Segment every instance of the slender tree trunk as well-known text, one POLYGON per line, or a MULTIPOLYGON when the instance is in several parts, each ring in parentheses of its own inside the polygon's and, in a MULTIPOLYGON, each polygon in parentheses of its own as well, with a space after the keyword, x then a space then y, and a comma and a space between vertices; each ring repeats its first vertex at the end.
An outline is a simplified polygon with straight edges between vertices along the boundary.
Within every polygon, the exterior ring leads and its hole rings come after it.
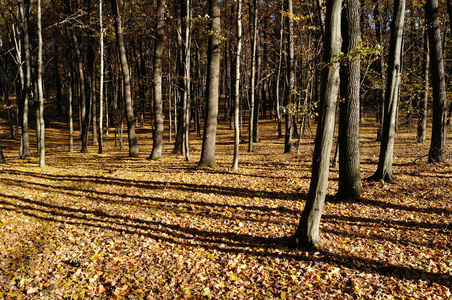
POLYGON ((22 97, 22 124, 21 147, 21 157, 24 158, 31 156, 29 136, 29 116, 28 118, 29 110, 29 105, 31 94, 31 56, 29 32, 29 20, 30 4, 30 0, 26 0, 19 2, 19 8, 22 21, 23 25, 23 40, 25 59, 24 57, 25 65, 25 71, 23 91, 22 97))
POLYGON ((162 54, 164 39, 164 22, 165 4, 165 0, 157 0, 157 9, 156 38, 154 47, 154 72, 153 76, 154 96, 154 116, 155 126, 153 134, 153 148, 151 154, 148 159, 158 160, 162 157, 163 135, 163 110, 162 87, 162 54))
POLYGON ((131 82, 125 46, 123 37, 121 21, 121 17, 119 13, 118 5, 116 0, 111 0, 111 5, 113 10, 113 14, 115 18, 115 28, 116 38, 118 46, 120 58, 121 67, 123 76, 124 86, 124 99, 126 111, 126 117, 128 134, 129 148, 129 157, 139 157, 139 151, 137 139, 135 132, 135 127, 131 88, 131 82))
POLYGON ((197 167, 207 167, 214 168, 218 166, 215 158, 215 151, 216 135, 218 111, 218 99, 219 77, 221 53, 221 40, 218 38, 221 33, 221 26, 220 19, 221 13, 220 4, 220 0, 209 0, 209 14, 211 18, 208 49, 207 97, 207 113, 205 121, 201 157, 197 167))
POLYGON ((44 110, 43 90, 42 73, 42 46, 43 42, 42 38, 41 19, 41 0, 37 0, 37 20, 38 42, 38 77, 37 82, 39 106, 39 125, 40 129, 39 134, 40 132, 39 145, 39 158, 40 156, 39 164, 40 168, 45 166, 45 133, 44 110))
MULTIPOLYGON (((282 137, 282 117, 280 105, 281 101, 280 100, 280 90, 281 72, 282 68, 283 46, 284 24, 284 16, 281 12, 280 17, 281 18, 280 27, 279 55, 278 62, 278 72, 276 82, 276 112, 278 124, 278 139, 282 137)), ((284 1, 281 1, 281 11, 284 11, 284 1)))
POLYGON ((103 0, 99 0, 99 30, 100 34, 99 38, 100 50, 100 69, 99 92, 99 122, 98 145, 98 154, 103 154, 103 112, 104 100, 103 102, 104 94, 104 42, 103 35, 104 37, 103 20, 103 0))
MULTIPOLYGON (((363 193, 360 171, 359 138, 360 92, 360 68, 361 60, 359 54, 350 58, 346 65, 341 66, 340 102, 339 105, 340 112, 339 133, 339 186, 337 196, 344 199, 351 198, 360 198, 363 193)), ((359 0, 345 0, 342 16, 342 51, 346 56, 359 46, 361 35, 360 30, 359 9, 360 5, 359 0)))
MULTIPOLYGON (((378 124, 377 131, 377 140, 381 142, 383 126, 384 110, 384 102, 385 96, 383 84, 384 75, 383 77, 384 65, 384 51, 381 51, 381 54, 379 54, 377 60, 375 61, 376 71, 380 79, 380 86, 377 90, 376 95, 376 108, 377 112, 376 115, 376 119, 378 124)), ((373 18, 374 16, 376 39, 378 44, 382 46, 383 44, 382 28, 381 23, 381 18, 379 6, 380 4, 378 0, 373 0, 374 7, 373 18)))
POLYGON ((86 85, 83 64, 80 48, 76 34, 74 28, 72 34, 76 56, 77 66, 78 64, 79 82, 79 92, 80 102, 79 102, 81 110, 80 115, 81 135, 82 145, 81 152, 84 153, 88 152, 88 146, 87 148, 88 140, 88 123, 87 112, 86 85))
POLYGON ((240 59, 242 43, 242 20, 241 22, 242 12, 241 14, 242 5, 241 0, 237 0, 236 4, 237 6, 237 46, 235 56, 236 56, 235 67, 235 72, 234 76, 235 80, 234 89, 234 156, 233 161, 232 170, 238 170, 239 154, 240 133, 239 122, 240 98, 240 59))
POLYGON ((184 154, 187 161, 190 161, 189 143, 190 121, 190 113, 191 107, 190 103, 191 99, 190 84, 191 78, 190 80, 191 64, 190 65, 191 55, 191 15, 190 0, 185 0, 185 15, 187 19, 184 27, 185 31, 184 40, 184 52, 183 63, 184 79, 183 102, 183 140, 184 154))
POLYGON ((429 46, 431 75, 432 77, 432 89, 433 103, 432 108, 433 114, 431 142, 428 157, 428 163, 445 162, 446 158, 446 130, 447 126, 446 93, 445 77, 443 56, 442 53, 442 40, 440 28, 438 0, 426 0, 426 11, 428 24, 429 46))
MULTIPOLYGON (((59 60, 58 43, 54 42, 54 49, 55 53, 54 58, 55 78, 56 88, 56 98, 58 115, 61 116, 63 115, 63 108, 62 110, 63 102, 63 98, 61 90, 62 90, 61 80, 59 68, 59 60)), ((55 28, 54 33, 54 40, 57 41, 58 36, 57 31, 55 28)))
MULTIPOLYGON (((249 144, 248 151, 251 152, 253 151, 254 134, 255 133, 254 128, 255 110, 255 106, 256 84, 255 86, 256 78, 256 55, 258 32, 258 28, 257 24, 258 20, 258 7, 257 0, 253 0, 253 24, 252 29, 253 35, 251 49, 252 47, 251 54, 251 65, 250 84, 251 88, 250 92, 249 129, 249 144)), ((251 5, 250 8, 251 11, 251 5)))
POLYGON ((73 126, 73 95, 74 85, 73 76, 72 61, 70 58, 69 49, 68 52, 68 66, 69 64, 68 71, 68 116, 69 138, 69 152, 73 153, 73 131, 74 133, 73 126))
POLYGON ((384 115, 383 128, 378 167, 376 173, 373 174, 370 179, 375 180, 382 180, 389 181, 393 180, 392 166, 394 146, 394 141, 396 122, 397 105, 399 96, 399 85, 401 77, 402 40, 403 29, 405 8, 405 0, 394 0, 394 7, 393 20, 391 26, 391 36, 388 62, 387 75, 388 81, 386 86, 384 110, 384 115))
POLYGON ((423 65, 424 73, 424 88, 419 105, 419 116, 417 130, 417 143, 424 143, 426 136, 427 114, 428 108, 429 86, 429 46, 427 30, 425 30, 424 39, 424 53, 425 51, 424 60, 424 67, 423 65))
POLYGON ((319 232, 319 228, 328 184, 329 165, 334 129, 336 105, 338 95, 339 83, 339 63, 333 60, 340 54, 341 48, 341 14, 342 0, 328 0, 326 6, 325 49, 324 60, 326 64, 323 70, 322 95, 319 105, 319 120, 316 135, 314 152, 313 157, 311 181, 308 196, 299 224, 292 241, 295 247, 301 247, 314 248, 322 245, 319 232))
POLYGON ((286 90, 285 99, 285 104, 284 104, 286 113, 285 114, 285 142, 284 153, 290 153, 292 149, 293 122, 294 109, 293 104, 293 99, 295 87, 295 76, 294 53, 294 48, 293 25, 293 13, 292 0, 287 0, 289 17, 287 18, 288 22, 288 48, 289 55, 287 63, 288 71, 288 86, 286 90))

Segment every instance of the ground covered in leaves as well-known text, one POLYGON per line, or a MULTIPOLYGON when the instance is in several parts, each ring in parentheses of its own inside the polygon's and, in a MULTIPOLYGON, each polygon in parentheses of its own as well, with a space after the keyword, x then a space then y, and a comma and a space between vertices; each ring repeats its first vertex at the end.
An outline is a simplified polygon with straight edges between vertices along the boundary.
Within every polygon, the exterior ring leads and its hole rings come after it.
MULTIPOLYGON (((337 186, 337 169, 331 169, 329 190, 321 226, 324 247, 313 252, 286 248, 286 238, 294 233, 309 187, 311 157, 313 148, 312 135, 303 137, 299 154, 283 155, 283 140, 276 140, 276 123, 263 119, 261 126, 261 140, 250 154, 242 143, 239 171, 231 171, 233 147, 228 122, 221 122, 218 134, 217 158, 220 167, 216 169, 196 169, 202 142, 193 134, 191 144, 192 163, 171 153, 172 143, 166 142, 163 160, 147 161, 151 148, 150 128, 138 128, 141 157, 127 158, 127 144, 121 152, 115 145, 113 132, 105 140, 105 154, 97 155, 97 146, 91 146, 88 154, 79 153, 80 145, 77 140, 74 153, 67 153, 67 131, 53 124, 47 130, 47 166, 39 169, 37 157, 17 159, 18 141, 9 140, 6 124, 2 124, 1 141, 8 164, 0 166, 0 299, 298 299, 452 299, 452 269, 452 164, 426 164, 429 143, 415 144, 415 127, 401 126, 397 134, 394 164, 395 183, 363 181, 365 195, 361 200, 341 201, 334 197, 337 186)), ((378 160, 379 144, 375 140, 376 131, 370 116, 362 122, 362 178, 372 175, 378 160)))

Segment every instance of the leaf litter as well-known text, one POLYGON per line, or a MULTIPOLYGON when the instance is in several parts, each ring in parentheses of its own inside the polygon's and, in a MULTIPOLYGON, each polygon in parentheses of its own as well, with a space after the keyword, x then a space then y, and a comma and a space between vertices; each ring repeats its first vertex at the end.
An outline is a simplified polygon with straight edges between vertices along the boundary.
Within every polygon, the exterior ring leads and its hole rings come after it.
MULTIPOLYGON (((90 146, 90 154, 66 153, 61 143, 65 131, 55 129, 47 143, 47 167, 38 169, 36 156, 22 161, 14 157, 16 144, 3 150, 9 164, 0 166, 0 299, 154 299, 451 299, 452 273, 452 204, 450 200, 452 189, 452 168, 450 164, 427 164, 417 157, 426 152, 428 145, 413 143, 413 134, 409 128, 402 128, 396 138, 394 172, 397 178, 393 183, 363 181, 365 195, 360 200, 340 200, 334 197, 337 186, 337 169, 332 169, 321 229, 324 247, 315 251, 294 250, 287 247, 286 240, 294 233, 309 187, 312 140, 302 139, 301 154, 282 155, 283 141, 276 139, 274 123, 263 119, 261 131, 262 137, 252 153, 246 152, 246 144, 241 145, 239 171, 232 171, 228 168, 232 161, 232 142, 218 145, 217 157, 220 167, 214 170, 196 169, 196 164, 171 153, 171 144, 165 144, 165 156, 159 161, 127 158, 125 152, 115 148, 112 135, 105 137, 105 155, 96 155, 96 146, 90 146)), ((361 152, 363 178, 372 175, 378 160, 378 142, 370 135, 361 137, 364 145, 361 152)), ((193 137, 191 143, 193 160, 199 156, 202 141, 193 137)), ((151 149, 150 138, 138 130, 142 150, 151 149)), ((220 124, 220 133, 231 136, 226 124, 220 124)))

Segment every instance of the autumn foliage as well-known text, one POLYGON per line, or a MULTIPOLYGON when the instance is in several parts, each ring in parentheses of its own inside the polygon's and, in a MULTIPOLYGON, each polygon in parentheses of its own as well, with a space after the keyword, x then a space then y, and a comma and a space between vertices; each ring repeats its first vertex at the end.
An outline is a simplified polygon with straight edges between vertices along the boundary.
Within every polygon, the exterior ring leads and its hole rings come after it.
MULTIPOLYGON (((246 143, 241 144, 239 170, 230 171, 233 149, 233 134, 228 121, 220 122, 218 130, 217 159, 219 167, 215 169, 196 169, 196 162, 201 150, 201 141, 193 131, 191 141, 192 164, 171 153, 172 143, 165 142, 161 161, 145 160, 151 149, 152 140, 149 128, 136 128, 142 157, 132 158, 115 146, 114 133, 104 137, 104 154, 98 155, 96 146, 89 146, 89 153, 68 153, 66 125, 54 122, 46 131, 47 167, 38 168, 38 157, 18 159, 18 141, 6 139, 6 124, 2 123, 1 143, 7 164, 0 165, 0 299, 450 299, 452 280, 452 177, 452 164, 427 164, 428 143, 415 144, 415 128, 401 126, 397 132, 394 165, 395 183, 363 181, 364 195, 360 200, 340 201, 336 198, 338 169, 332 170, 321 230, 324 247, 316 251, 291 250, 286 244, 297 225, 309 185, 313 140, 308 134, 301 139, 301 154, 283 154, 284 140, 278 140, 275 121, 263 120, 261 124, 261 141, 254 145, 254 152, 246 153, 246 143)), ((375 140, 376 131, 370 114, 365 117, 361 127, 361 163, 363 178, 370 176, 377 166, 379 143, 375 140)))

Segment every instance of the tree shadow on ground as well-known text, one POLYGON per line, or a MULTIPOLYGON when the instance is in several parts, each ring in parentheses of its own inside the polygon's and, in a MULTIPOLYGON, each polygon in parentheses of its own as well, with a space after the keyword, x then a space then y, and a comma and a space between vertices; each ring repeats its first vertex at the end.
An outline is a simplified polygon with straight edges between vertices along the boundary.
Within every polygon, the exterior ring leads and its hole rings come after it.
MULTIPOLYGON (((317 255, 313 255, 306 251, 289 249, 288 239, 284 237, 269 237, 233 232, 224 232, 217 230, 205 230, 191 227, 189 223, 185 225, 171 224, 160 220, 155 216, 148 220, 108 212, 99 208, 95 209, 76 208, 47 203, 43 200, 35 200, 20 196, 0 195, 0 202, 2 209, 18 213, 44 221, 109 230, 121 234, 137 235, 190 247, 202 247, 224 253, 243 253, 257 257, 277 257, 289 260, 301 260, 318 264, 329 264, 333 266, 344 267, 371 274, 378 274, 386 276, 391 276, 407 280, 423 280, 433 283, 448 286, 452 283, 449 274, 428 271, 404 265, 398 265, 367 258, 360 257, 352 254, 342 254, 320 249, 317 255)), ((327 216, 326 220, 335 218, 356 219, 352 217, 327 216)), ((361 221, 370 222, 382 222, 365 218, 361 221)))

